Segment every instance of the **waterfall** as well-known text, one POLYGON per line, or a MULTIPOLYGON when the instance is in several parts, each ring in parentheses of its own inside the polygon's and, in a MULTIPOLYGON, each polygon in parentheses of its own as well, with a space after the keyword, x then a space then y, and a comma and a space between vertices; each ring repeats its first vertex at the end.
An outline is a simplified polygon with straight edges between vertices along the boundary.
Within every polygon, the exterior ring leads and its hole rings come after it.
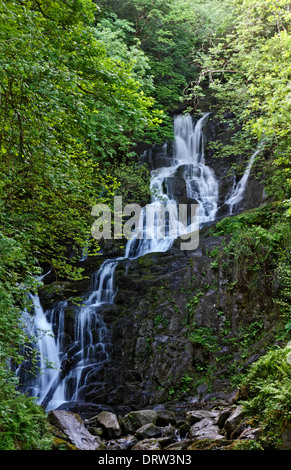
MULTIPOLYGON (((44 368, 44 374, 39 376, 32 392, 41 404, 48 410, 68 401, 80 401, 85 400, 86 381, 93 370, 108 361, 111 349, 110 334, 103 320, 102 312, 106 306, 113 304, 115 293, 114 278, 116 267, 120 261, 133 259, 152 252, 164 252, 170 249, 174 240, 170 235, 159 237, 159 229, 163 214, 158 213, 163 204, 176 209, 179 202, 176 197, 175 182, 177 175, 185 185, 184 201, 194 202, 199 205, 199 220, 190 225, 191 230, 197 230, 204 224, 215 220, 218 197, 218 184, 213 170, 205 164, 204 151, 204 137, 203 128, 209 115, 205 114, 195 125, 191 116, 177 116, 174 120, 174 155, 166 165, 152 171, 150 184, 153 196, 151 204, 141 211, 137 232, 127 243, 124 256, 119 258, 106 260, 92 277, 93 285, 92 290, 77 311, 74 330, 74 343, 68 348, 63 340, 64 332, 64 314, 67 303, 61 303, 52 311, 43 312, 38 297, 34 297, 35 314, 34 319, 34 330, 40 328, 50 332, 39 339, 38 346, 40 353, 57 366, 54 370, 44 368), (156 224, 150 225, 144 223, 149 209, 156 210, 156 224)), ((178 224, 181 235, 190 228, 178 224)), ((167 143, 163 149, 166 154, 167 143)))
MULTIPOLYGON (((204 137, 203 128, 208 118, 210 113, 206 113, 195 125, 190 115, 176 116, 174 120, 174 155, 169 164, 152 171, 150 185, 152 196, 151 208, 156 209, 157 217, 156 225, 147 225, 144 231, 144 220, 146 216, 146 210, 143 210, 140 217, 138 233, 144 233, 142 238, 135 237, 127 243, 125 258, 139 257, 151 252, 164 252, 170 250, 174 240, 170 237, 159 236, 159 231, 154 238, 155 229, 163 226, 160 222, 163 216, 163 210, 161 202, 168 207, 176 208, 178 204, 174 192, 172 183, 179 173, 185 182, 185 193, 183 201, 196 202, 199 206, 199 220, 191 221, 191 231, 197 230, 205 224, 214 220, 218 206, 218 182, 212 169, 205 164, 204 149, 204 137)), ((189 228, 178 224, 177 236, 189 232, 189 228)), ((167 151, 165 143, 162 150, 166 156, 167 151)))
POLYGON ((218 205, 218 182, 212 169, 205 164, 204 149, 204 136, 203 127, 208 118, 210 113, 206 113, 194 127, 191 115, 176 117, 174 122, 175 140, 175 160, 178 166, 185 165, 184 176, 186 182, 187 194, 188 197, 197 201, 199 205, 199 217, 200 227, 204 224, 215 220, 218 205))
POLYGON ((233 185, 233 187, 230 196, 226 199, 225 204, 229 205, 229 214, 232 215, 234 210, 238 207, 240 203, 243 199, 244 195, 247 185, 251 169, 255 159, 258 154, 262 149, 261 144, 258 149, 254 152, 250 159, 248 163, 245 171, 242 177, 238 183, 233 185))
MULTIPOLYGON (((59 371, 61 366, 59 354, 59 344, 55 340, 55 336, 53 330, 53 312, 47 317, 44 312, 40 302, 39 296, 37 294, 31 297, 34 309, 34 333, 37 339, 37 348, 39 352, 39 362, 40 374, 38 375, 38 379, 32 391, 33 396, 37 396, 40 402, 42 402, 44 398, 51 389, 53 384, 59 375, 59 371), (49 365, 47 362, 49 359, 49 365)), ((54 405, 58 405, 62 399, 62 392, 61 387, 58 388, 58 392, 54 398, 54 405)), ((59 336, 61 333, 61 327, 59 330, 59 336)))

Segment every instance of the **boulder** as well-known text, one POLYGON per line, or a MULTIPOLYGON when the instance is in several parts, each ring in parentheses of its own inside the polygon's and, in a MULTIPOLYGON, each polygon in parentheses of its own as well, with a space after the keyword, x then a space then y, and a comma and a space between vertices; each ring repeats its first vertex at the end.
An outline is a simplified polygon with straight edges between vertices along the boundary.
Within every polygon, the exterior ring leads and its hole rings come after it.
POLYGON ((238 439, 252 440, 256 440, 260 437, 262 433, 262 429, 260 427, 256 428, 253 428, 249 427, 243 431, 238 437, 238 439))
POLYGON ((169 445, 164 449, 166 450, 182 450, 186 449, 192 444, 192 440, 190 439, 183 439, 180 441, 178 441, 169 445))
POLYGON ((205 418, 195 424, 190 428, 189 435, 189 439, 195 440, 198 439, 203 439, 218 440, 223 439, 223 437, 220 433, 219 426, 215 425, 213 420, 208 418, 205 418))
POLYGON ((175 413, 169 410, 157 410, 157 418, 156 425, 159 426, 165 426, 169 424, 175 425, 176 423, 176 418, 175 413))
POLYGON ((169 436, 164 436, 162 437, 157 437, 156 439, 158 443, 163 447, 161 448, 164 448, 168 446, 173 443, 173 439, 169 436))
POLYGON ((169 425, 164 427, 163 430, 163 436, 168 438, 172 440, 172 441, 176 441, 177 439, 177 431, 170 423, 169 425))
POLYGON ((241 421, 242 421, 244 417, 243 407, 244 406, 240 405, 236 407, 236 408, 231 414, 225 422, 224 427, 228 436, 230 437, 234 432, 239 425, 241 421))
POLYGON ((142 440, 148 438, 156 437, 161 436, 161 428, 152 423, 148 423, 137 430, 135 434, 136 434, 137 438, 142 440))
POLYGON ((138 439, 134 436, 128 436, 126 437, 122 437, 118 439, 109 441, 107 444, 107 450, 129 450, 135 445, 138 443, 138 439))
POLYGON ((89 426, 91 427, 87 427, 87 428, 91 435, 102 437, 103 433, 104 435, 103 429, 95 426, 89 426))
POLYGON ((178 427, 178 432, 181 438, 186 437, 190 429, 191 425, 189 422, 186 422, 182 424, 178 427))
POLYGON ((98 424, 104 431, 104 435, 110 439, 118 438, 121 434, 121 430, 117 417, 114 413, 106 411, 103 411, 97 415, 96 420, 98 424))
POLYGON ((224 409, 220 412, 217 420, 217 425, 222 429, 224 426, 226 421, 229 417, 233 411, 235 409, 231 406, 224 409))
POLYGON ((214 419, 218 418, 219 414, 219 412, 215 410, 214 411, 204 410, 193 410, 186 413, 186 419, 188 422, 189 420, 191 424, 194 424, 206 418, 213 419, 214 419))
POLYGON ((145 450, 149 451, 156 450, 161 450, 162 448, 158 441, 156 439, 152 438, 153 439, 145 439, 141 441, 140 441, 130 450, 145 450))
POLYGON ((121 423, 125 433, 130 434, 134 433, 135 431, 145 425, 150 423, 155 424, 157 420, 157 412, 153 410, 141 410, 137 411, 133 411, 129 413, 123 418, 122 423, 121 423))
POLYGON ((48 415, 48 419, 51 424, 62 431, 70 442, 72 444, 76 447, 77 450, 94 450, 103 449, 103 446, 99 437, 91 435, 86 428, 79 415, 74 413, 63 410, 51 410, 48 415))

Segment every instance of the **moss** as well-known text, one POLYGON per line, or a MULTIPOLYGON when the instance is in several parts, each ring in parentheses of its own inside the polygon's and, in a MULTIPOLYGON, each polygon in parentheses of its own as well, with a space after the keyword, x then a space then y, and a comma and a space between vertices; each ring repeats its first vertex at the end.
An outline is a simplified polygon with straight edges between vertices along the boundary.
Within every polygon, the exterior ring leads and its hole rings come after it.
POLYGON ((216 450, 230 446, 233 442, 225 439, 217 440, 206 439, 202 439, 200 440, 195 442, 186 450, 216 450))
POLYGON ((152 255, 146 255, 139 258, 138 259, 138 266, 141 267, 150 267, 154 265, 154 261, 153 260, 152 255))
POLYGON ((256 440, 237 440, 239 439, 235 440, 229 445, 224 448, 224 450, 264 450, 260 443, 256 440))
POLYGON ((74 450, 78 450, 75 446, 68 442, 64 439, 58 438, 60 437, 55 437, 53 443, 53 450, 70 450, 70 451, 74 450))

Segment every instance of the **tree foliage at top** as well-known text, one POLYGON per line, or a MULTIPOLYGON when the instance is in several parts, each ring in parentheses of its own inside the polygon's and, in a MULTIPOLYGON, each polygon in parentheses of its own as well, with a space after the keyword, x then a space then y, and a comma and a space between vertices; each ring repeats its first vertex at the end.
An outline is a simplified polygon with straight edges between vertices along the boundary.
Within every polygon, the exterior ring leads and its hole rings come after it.
MULTIPOLYGON (((152 94, 156 101, 155 108, 164 110, 165 114, 162 128, 157 128, 154 137, 159 143, 173 139, 172 126, 172 114, 185 107, 184 94, 189 82, 195 79, 199 71, 192 59, 193 48, 198 49, 204 49, 207 43, 211 42, 211 38, 220 26, 222 19, 227 13, 223 2, 216 0, 141 0, 98 0, 97 4, 101 6, 101 13, 106 17, 108 21, 114 24, 117 18, 127 21, 130 28, 127 32, 126 39, 129 43, 134 42, 147 56, 153 79, 154 88, 152 94)), ((148 141, 152 141, 154 135, 148 135, 148 141)))
POLYGON ((290 96, 291 58, 290 54, 291 38, 290 32, 291 20, 291 11, 290 2, 286 0, 279 0, 275 2, 271 0, 229 0, 228 3, 233 15, 225 22, 221 35, 217 35, 211 46, 205 51, 195 52, 195 62, 201 69, 198 79, 192 83, 192 91, 195 105, 208 87, 217 100, 216 107, 222 116, 232 111, 234 117, 233 122, 244 129, 234 145, 245 142, 246 146, 262 141, 270 155, 267 173, 270 178, 268 188, 270 196, 281 200, 290 198, 291 181, 290 164, 290 119, 291 103, 290 96))
MULTIPOLYGON (((142 91, 142 71, 136 68, 136 55, 140 61, 141 55, 131 50, 116 58, 110 51, 110 37, 100 33, 94 26, 93 4, 89 1, 33 1, 21 2, 10 0, 1 3, 0 63, 1 119, 0 147, 1 159, 0 167, 1 175, 0 198, 1 224, 6 235, 25 238, 36 257, 45 258, 50 255, 54 265, 60 264, 62 245, 58 242, 70 239, 80 243, 88 234, 88 224, 91 208, 94 204, 111 196, 119 184, 112 175, 115 163, 129 151, 133 141, 141 137, 144 130, 154 126, 160 120, 149 111, 154 101, 142 91)), ((119 44, 124 47, 121 37, 119 44)))
POLYGON ((28 292, 36 288, 35 277, 40 274, 40 265, 49 265, 57 277, 77 279, 82 275, 81 269, 74 269, 74 254, 80 257, 80 249, 87 241, 92 223, 91 210, 96 203, 105 202, 111 204, 113 195, 120 189, 117 167, 124 158, 130 158, 133 143, 142 137, 144 132, 156 126, 160 120, 160 114, 152 112, 153 99, 143 91, 145 76, 141 63, 144 59, 142 52, 127 48, 120 36, 115 39, 114 46, 120 53, 114 55, 112 39, 97 25, 99 10, 90 0, 0 0, 0 264, 0 385, 1 391, 0 422, 0 449, 29 449, 45 447, 47 441, 43 415, 39 416, 34 404, 24 399, 15 389, 17 382, 10 369, 11 363, 18 364, 23 360, 18 348, 28 342, 22 326, 21 312, 27 305, 28 292))

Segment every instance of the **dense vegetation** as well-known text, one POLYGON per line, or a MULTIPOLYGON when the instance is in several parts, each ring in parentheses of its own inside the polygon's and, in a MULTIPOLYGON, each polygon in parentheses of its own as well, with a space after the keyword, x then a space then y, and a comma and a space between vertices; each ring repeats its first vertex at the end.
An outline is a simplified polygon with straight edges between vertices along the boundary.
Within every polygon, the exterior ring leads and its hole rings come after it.
MULTIPOLYGON (((262 213, 222 223, 217 229, 234 234, 231 247, 236 263, 248 256, 250 270, 264 262, 266 274, 274 289, 274 298, 282 311, 281 339, 288 340, 291 329, 290 300, 291 274, 290 233, 290 105, 290 42, 291 9, 288 0, 199 0, 98 0, 94 2, 90 0, 1 0, 0 5, 0 173, 0 444, 0 449, 33 449, 50 448, 44 413, 31 400, 20 394, 10 366, 22 362, 21 348, 27 341, 21 325, 21 313, 27 305, 27 293, 36 287, 36 278, 44 266, 51 266, 57 278, 80 279, 83 273, 74 267, 74 258, 90 240, 91 209, 94 204, 104 202, 111 204, 113 194, 122 194, 129 202, 147 199, 147 171, 137 164, 138 145, 151 145, 172 139, 172 116, 176 111, 190 108, 197 112, 206 101, 235 131, 232 144, 226 147, 214 146, 215 155, 242 155, 263 141, 264 156, 257 164, 265 181, 269 199, 275 202, 268 220, 262 220, 262 213)), ((250 387, 248 409, 264 418, 267 428, 280 417, 280 426, 290 418, 290 365, 277 363, 286 353, 274 350, 260 362, 245 380, 245 391, 250 387), (279 398, 274 391, 281 383, 282 391, 279 398), (264 381, 267 369, 269 382, 264 381), (271 413, 275 404, 278 412, 271 413)), ((99 247, 92 243, 89 249, 95 252, 99 247)))

